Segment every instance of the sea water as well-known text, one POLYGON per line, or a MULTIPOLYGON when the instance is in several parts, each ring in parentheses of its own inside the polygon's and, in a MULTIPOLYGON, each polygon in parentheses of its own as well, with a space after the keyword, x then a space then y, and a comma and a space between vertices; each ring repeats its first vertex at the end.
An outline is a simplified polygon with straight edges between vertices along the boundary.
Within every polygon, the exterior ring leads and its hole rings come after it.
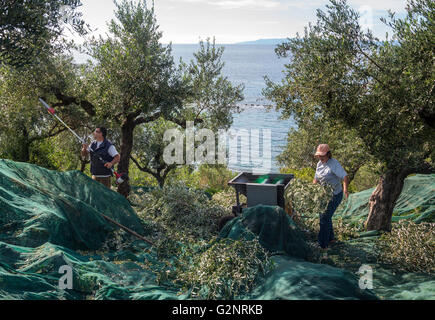
MULTIPOLYGON (((262 90, 266 87, 264 77, 266 76, 275 83, 281 81, 284 75, 284 65, 289 61, 286 59, 278 58, 274 51, 275 45, 222 45, 225 47, 222 60, 225 64, 222 72, 234 84, 244 84, 245 87, 244 92, 245 100, 240 105, 242 112, 233 114, 234 121, 231 128, 236 130, 247 129, 247 134, 249 134, 251 129, 259 129, 261 136, 263 128, 271 130, 271 167, 270 172, 278 172, 279 168, 275 157, 281 153, 287 142, 287 134, 290 128, 296 126, 292 119, 281 119, 281 112, 274 111, 274 107, 270 111, 264 106, 272 104, 262 94, 262 90)), ((181 57, 185 63, 194 58, 193 53, 197 51, 200 46, 189 44, 173 44, 173 53, 175 61, 178 62, 181 57)), ((252 163, 246 164, 242 164, 241 157, 241 146, 238 144, 237 149, 238 159, 237 163, 230 163, 229 167, 234 170, 239 171, 251 171, 253 166, 252 163)), ((262 141, 260 137, 260 156, 262 156, 262 141)))

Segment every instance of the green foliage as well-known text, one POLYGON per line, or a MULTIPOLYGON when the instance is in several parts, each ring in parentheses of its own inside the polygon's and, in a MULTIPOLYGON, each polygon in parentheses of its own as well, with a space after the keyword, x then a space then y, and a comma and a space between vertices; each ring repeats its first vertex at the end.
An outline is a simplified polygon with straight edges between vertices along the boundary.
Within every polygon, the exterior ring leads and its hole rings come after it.
MULTIPOLYGON (((0 115, 3 120, 0 126, 0 153, 2 157, 25 162, 31 161, 51 168, 60 166, 55 165, 56 159, 38 161, 38 158, 46 157, 48 149, 46 139, 54 137, 66 130, 60 123, 47 113, 38 100, 41 95, 50 103, 56 100, 56 96, 50 93, 53 88, 62 88, 65 94, 74 93, 72 88, 78 83, 77 76, 79 68, 73 65, 71 56, 53 56, 42 65, 33 65, 24 67, 18 70, 8 66, 0 66, 0 115), (38 151, 38 146, 42 148, 38 151)), ((79 135, 84 132, 79 128, 87 125, 89 119, 84 111, 74 106, 67 108, 56 107, 57 114, 62 118, 73 128, 78 129, 79 135)), ((68 137, 63 139, 62 143, 49 142, 61 149, 71 149, 72 138, 68 137)), ((76 90, 77 95, 81 90, 76 90)))
POLYGON ((374 165, 369 163, 362 166, 355 175, 352 181, 349 186, 349 192, 353 193, 358 192, 369 189, 374 187, 378 184, 379 180, 379 166, 374 165))
POLYGON ((50 142, 47 139, 42 141, 37 141, 33 143, 29 150, 30 152, 30 158, 28 162, 33 163, 46 168, 55 170, 59 169, 61 164, 59 158, 58 161, 53 161, 53 157, 50 157, 50 152, 52 151, 50 142))
POLYGON ((189 291, 191 296, 195 298, 208 299, 234 299, 235 296, 248 292, 273 268, 273 264, 269 259, 269 255, 256 239, 250 241, 242 240, 222 239, 211 244, 207 250, 199 253, 188 249, 182 252, 176 263, 176 271, 169 274, 168 280, 172 280, 174 284, 181 286, 184 291, 189 291))
POLYGON ((131 199, 139 209, 137 209, 139 216, 143 219, 151 219, 161 224, 168 234, 173 235, 186 236, 204 239, 208 239, 218 234, 218 222, 220 218, 228 214, 226 210, 211 201, 204 192, 186 187, 183 183, 179 183, 174 185, 154 189, 149 192, 142 195, 132 195, 131 199))
POLYGON ((303 38, 299 36, 279 46, 276 51, 281 57, 292 57, 286 67, 286 78, 279 84, 268 83, 268 95, 287 116, 292 116, 296 119, 321 119, 333 124, 337 123, 356 133, 363 143, 367 152, 378 162, 384 164, 383 171, 390 170, 399 171, 405 169, 415 173, 427 167, 426 159, 433 151, 433 143, 435 136, 433 125, 427 120, 434 115, 433 104, 429 103, 435 77, 433 60, 434 56, 433 47, 430 43, 433 36, 433 1, 419 0, 410 2, 407 18, 397 20, 392 15, 390 25, 393 32, 392 40, 381 41, 373 36, 371 32, 362 29, 358 23, 359 15, 343 0, 332 0, 326 11, 317 10, 317 23, 311 24, 306 28, 303 38))
POLYGON ((305 167, 301 169, 291 169, 287 167, 280 169, 280 172, 286 174, 292 174, 298 179, 303 180, 307 182, 312 182, 315 174, 315 170, 311 167, 305 167))
POLYGON ((350 130, 338 124, 332 124, 324 119, 320 120, 312 119, 307 117, 299 119, 297 129, 292 128, 288 135, 286 148, 277 158, 278 163, 286 168, 296 169, 308 167, 315 169, 317 164, 318 160, 314 155, 316 146, 322 143, 328 143, 331 148, 332 152, 334 158, 338 159, 348 174, 350 181, 354 179, 355 175, 362 166, 373 162, 365 149, 363 142, 358 136, 356 130, 350 130))
POLYGON ((224 47, 217 47, 214 38, 212 42, 208 37, 205 42, 201 40, 199 43, 199 48, 188 65, 181 60, 181 65, 184 71, 184 75, 188 80, 192 90, 190 95, 186 100, 186 106, 183 111, 185 118, 200 122, 203 127, 214 130, 219 129, 228 129, 232 123, 233 113, 241 111, 236 103, 243 101, 243 85, 234 86, 226 77, 221 74, 225 63, 221 61, 224 51, 224 47))
POLYGON ((188 165, 184 165, 178 167, 174 170, 168 175, 168 184, 173 184, 179 182, 177 181, 181 182, 187 186, 191 188, 197 188, 198 184, 195 173, 195 168, 192 166, 188 165))
POLYGON ((224 191, 229 189, 228 182, 238 174, 223 165, 213 165, 203 164, 194 169, 189 166, 182 166, 176 169, 170 177, 169 179, 169 183, 173 183, 177 181, 181 181, 190 187, 198 189, 204 190, 212 195, 219 192, 224 191))
POLYGON ((157 270, 152 270, 157 276, 158 283, 174 285, 180 289, 180 293, 189 293, 192 298, 221 299, 230 299, 237 295, 248 292, 272 267, 268 254, 255 238, 248 241, 227 239, 215 240, 218 234, 217 223, 220 218, 229 214, 227 209, 219 205, 217 201, 209 199, 202 191, 189 188, 180 182, 174 185, 168 185, 163 188, 157 188, 147 192, 141 192, 139 188, 135 193, 130 195, 129 200, 136 208, 138 214, 152 233, 156 253, 163 266, 157 270))
POLYGON ((333 196, 332 189, 329 185, 316 184, 295 178, 291 180, 289 187, 285 190, 285 200, 291 204, 292 209, 297 215, 304 216, 317 216, 325 211, 329 202, 333 196))
POLYGON ((228 182, 238 174, 229 169, 223 165, 211 165, 203 164, 205 165, 200 165, 198 169, 195 173, 197 179, 198 187, 205 190, 210 193, 214 194, 218 192, 227 190, 229 189, 228 182))
MULTIPOLYGON (((313 184, 311 175, 311 182, 307 179, 301 179, 295 178, 290 182, 290 186, 285 190, 285 195, 286 202, 290 204, 292 209, 292 218, 302 229, 309 232, 310 239, 315 242, 317 241, 317 236, 319 232, 319 215, 325 212, 327 206, 333 195, 333 190, 329 185, 313 184)), ((337 240, 344 241, 359 237, 358 232, 362 231, 363 223, 355 224, 340 217, 333 219, 334 233, 337 240)))
POLYGON ((139 187, 153 187, 158 186, 158 184, 156 180, 151 174, 147 173, 144 172, 139 169, 133 164, 131 164, 129 170, 129 178, 131 185, 139 187))
POLYGON ((166 46, 159 42, 163 34, 159 31, 153 8, 148 10, 145 0, 134 3, 127 0, 116 4, 117 8, 115 12, 116 19, 110 20, 108 37, 96 39, 94 38, 86 44, 87 51, 96 61, 90 63, 86 76, 89 84, 89 97, 96 107, 98 118, 113 122, 119 125, 128 117, 136 125, 146 122, 145 118, 138 119, 139 116, 147 116, 157 112, 161 114, 168 114, 171 110, 176 111, 181 105, 181 99, 184 94, 184 87, 173 62, 170 45, 166 46))
MULTIPOLYGON (((236 193, 234 189, 235 188, 229 188, 227 189, 213 194, 212 198, 213 202, 224 208, 230 213, 232 212, 232 206, 236 204, 236 193)), ((239 199, 240 203, 247 203, 247 199, 246 198, 243 194, 239 194, 239 199)))
POLYGON ((82 14, 76 10, 82 3, 78 0, 34 0, 30 1, 8 0, 0 0, 0 61, 13 66, 20 67, 31 63, 36 60, 40 61, 42 56, 50 55, 56 47, 55 43, 60 44, 55 41, 60 39, 65 27, 77 33, 82 35, 86 33, 88 28, 82 19, 82 14))
POLYGON ((31 72, 22 72, 20 73, 9 67, 3 66, 0 70, 1 71, 0 82, 0 114, 2 121, 0 124, 0 140, 2 157, 20 161, 29 161, 30 155, 29 147, 33 139, 37 139, 38 133, 38 129, 44 132, 47 128, 44 124, 42 114, 32 104, 31 94, 37 94, 36 88, 31 88, 33 83, 26 77, 31 72))
POLYGON ((135 131, 134 142, 134 163, 138 169, 153 176, 161 187, 164 185, 166 178, 170 172, 176 168, 178 164, 167 165, 163 158, 164 148, 165 150, 164 135, 165 131, 177 127, 177 125, 172 122, 166 121, 161 117, 153 122, 146 123, 137 127, 135 131))
MULTIPOLYGON (((286 202, 291 204, 292 210, 292 218, 303 230, 308 231, 309 238, 314 242, 317 242, 317 236, 319 232, 319 215, 325 212, 328 204, 332 197, 333 193, 332 189, 329 185, 314 184, 310 181, 294 178, 285 192, 285 196, 286 202)), ((358 232, 362 231, 362 224, 354 224, 340 217, 333 219, 334 233, 337 240, 341 241, 345 241, 350 239, 359 237, 358 232)))
POLYGON ((73 137, 69 131, 63 131, 57 135, 33 144, 31 150, 31 162, 47 168, 51 168, 62 171, 75 170, 82 170, 82 161, 88 164, 88 160, 82 158, 80 152, 82 146, 75 137, 73 137), (34 147, 38 148, 33 152, 34 147), (45 159, 46 163, 41 160, 45 159))
POLYGON ((391 233, 385 233, 378 239, 377 244, 380 250, 379 257, 381 261, 390 265, 396 269, 414 272, 423 272, 433 274, 435 273, 435 223, 423 223, 417 224, 413 222, 401 220, 393 225, 391 233))

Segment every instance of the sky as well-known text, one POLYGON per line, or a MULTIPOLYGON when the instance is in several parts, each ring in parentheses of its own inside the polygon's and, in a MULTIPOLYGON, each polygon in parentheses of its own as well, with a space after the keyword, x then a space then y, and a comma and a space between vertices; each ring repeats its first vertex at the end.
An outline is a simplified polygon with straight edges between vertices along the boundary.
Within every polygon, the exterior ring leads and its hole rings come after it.
MULTIPOLYGON (((316 8, 324 9, 329 0, 154 0, 157 21, 163 34, 162 42, 167 43, 171 42, 175 44, 184 43, 197 43, 201 39, 216 37, 216 43, 227 44, 260 39, 294 37, 297 32, 303 33, 304 28, 310 22, 316 22, 316 8)), ((387 29, 378 18, 386 15, 389 8, 400 16, 405 14, 406 0, 347 0, 351 5, 362 13, 363 17, 362 23, 370 28, 378 38, 384 39, 387 29)), ((86 22, 95 30, 94 35, 107 33, 107 21, 113 18, 115 6, 112 0, 82 0, 83 5, 80 9, 86 22)), ((151 0, 146 3, 151 4, 151 0)))

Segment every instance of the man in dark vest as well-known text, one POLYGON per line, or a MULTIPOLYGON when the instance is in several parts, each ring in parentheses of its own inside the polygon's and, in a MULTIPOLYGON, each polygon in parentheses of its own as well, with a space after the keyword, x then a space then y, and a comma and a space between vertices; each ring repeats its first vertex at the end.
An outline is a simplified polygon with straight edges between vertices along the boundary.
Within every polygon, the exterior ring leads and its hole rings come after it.
POLYGON ((82 156, 86 156, 92 150, 90 161, 90 169, 93 179, 103 184, 109 188, 111 188, 111 180, 112 172, 110 169, 114 165, 120 161, 120 156, 115 148, 110 141, 106 139, 107 129, 103 127, 97 127, 93 133, 94 139, 90 145, 84 143, 81 152, 82 156), (97 157, 100 156, 103 160, 107 161, 105 164, 97 157))

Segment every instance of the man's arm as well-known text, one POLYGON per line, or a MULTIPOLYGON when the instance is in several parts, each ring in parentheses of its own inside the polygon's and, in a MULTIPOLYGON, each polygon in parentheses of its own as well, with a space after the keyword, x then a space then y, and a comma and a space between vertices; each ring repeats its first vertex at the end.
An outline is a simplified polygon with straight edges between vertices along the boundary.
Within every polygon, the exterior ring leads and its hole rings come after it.
POLYGON ((112 161, 105 164, 105 167, 110 168, 111 168, 116 164, 120 162, 120 156, 115 147, 112 145, 109 149, 108 151, 109 155, 113 157, 113 159, 112 161))
POLYGON ((105 165, 105 167, 110 168, 112 168, 115 164, 119 163, 120 159, 120 155, 118 153, 111 162, 107 162, 105 165))

